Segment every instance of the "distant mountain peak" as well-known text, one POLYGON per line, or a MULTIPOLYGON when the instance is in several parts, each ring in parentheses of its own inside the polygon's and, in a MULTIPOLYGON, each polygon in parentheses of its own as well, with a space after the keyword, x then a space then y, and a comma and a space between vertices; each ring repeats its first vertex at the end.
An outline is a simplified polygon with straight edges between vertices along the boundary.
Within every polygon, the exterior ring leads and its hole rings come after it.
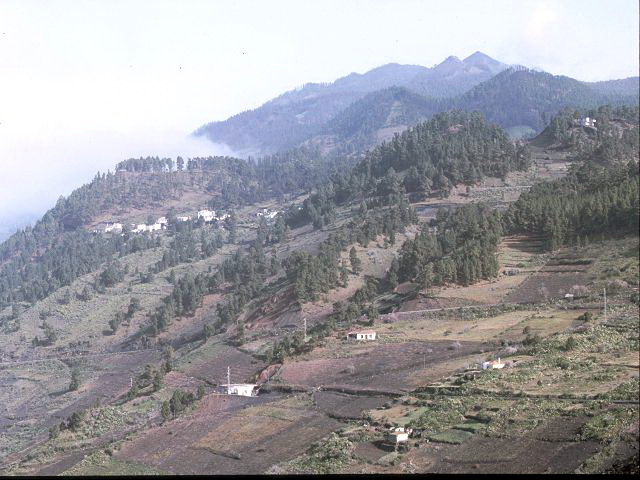
POLYGON ((450 55, 452 56, 449 56, 442 62, 439 65, 455 63, 461 63, 461 60, 456 56, 450 55))
POLYGON ((463 60, 464 63, 471 64, 479 62, 491 61, 492 62, 496 62, 498 61, 480 51, 477 51, 467 57, 463 60))

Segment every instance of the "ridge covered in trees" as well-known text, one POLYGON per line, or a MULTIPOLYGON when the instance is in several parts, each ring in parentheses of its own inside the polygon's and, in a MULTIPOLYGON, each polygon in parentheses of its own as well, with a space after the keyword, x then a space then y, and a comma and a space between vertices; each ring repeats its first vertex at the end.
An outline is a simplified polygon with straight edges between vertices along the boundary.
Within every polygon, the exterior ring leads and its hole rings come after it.
POLYGON ((627 164, 618 164, 603 166, 590 162, 579 164, 564 178, 535 185, 508 208, 504 220, 506 229, 513 233, 526 233, 544 236, 546 248, 551 251, 566 245, 583 244, 595 235, 607 235, 617 233, 632 233, 638 231, 639 188, 638 163, 631 159, 627 164))
POLYGON ((468 285, 497 275, 499 268, 497 257, 497 247, 502 234, 501 218, 499 212, 490 210, 487 206, 480 204, 471 204, 450 210, 440 209, 436 218, 429 224, 425 225, 413 240, 407 240, 401 248, 399 262, 391 267, 390 276, 396 276, 401 281, 410 281, 417 282, 424 288, 450 283, 468 285))
POLYGON ((541 136, 541 140, 545 140, 558 147, 572 150, 572 159, 579 161, 591 160, 602 163, 626 162, 632 159, 638 159, 640 145, 639 140, 640 133, 639 126, 640 108, 624 106, 615 108, 607 106, 601 106, 596 109, 587 109, 577 110, 566 108, 553 118, 541 136), (595 128, 582 126, 582 120, 586 118, 597 121, 595 128))
POLYGON ((420 198, 434 194, 447 196, 451 188, 458 183, 473 184, 488 175, 502 177, 512 170, 526 170, 530 164, 530 153, 526 146, 514 143, 500 128, 485 121, 481 113, 472 113, 456 110, 435 115, 432 119, 404 132, 375 148, 359 161, 351 172, 332 175, 331 181, 318 188, 316 193, 305 201, 302 210, 290 214, 286 220, 291 226, 311 222, 318 228, 330 223, 334 218, 336 206, 355 200, 365 200, 373 207, 397 202, 397 197, 407 194, 420 198))

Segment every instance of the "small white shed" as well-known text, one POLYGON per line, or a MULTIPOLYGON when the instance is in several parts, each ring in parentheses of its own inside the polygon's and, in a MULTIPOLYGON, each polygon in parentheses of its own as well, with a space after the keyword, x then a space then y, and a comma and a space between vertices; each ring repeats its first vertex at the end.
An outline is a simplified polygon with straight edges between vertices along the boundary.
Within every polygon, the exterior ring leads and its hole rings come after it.
POLYGON ((367 341, 376 340, 377 335, 375 331, 369 330, 365 330, 363 331, 354 331, 348 332, 346 336, 347 340, 354 340, 367 341))
POLYGON ((481 366, 483 370, 492 369, 500 369, 504 368, 505 364, 501 362, 500 357, 496 360, 483 362, 481 366))
POLYGON ((396 445, 407 442, 411 433, 412 433, 412 429, 406 429, 402 427, 397 427, 386 433, 386 440, 392 444, 396 445))
POLYGON ((225 386, 227 390, 227 394, 231 395, 248 396, 257 396, 257 384, 229 384, 225 386))

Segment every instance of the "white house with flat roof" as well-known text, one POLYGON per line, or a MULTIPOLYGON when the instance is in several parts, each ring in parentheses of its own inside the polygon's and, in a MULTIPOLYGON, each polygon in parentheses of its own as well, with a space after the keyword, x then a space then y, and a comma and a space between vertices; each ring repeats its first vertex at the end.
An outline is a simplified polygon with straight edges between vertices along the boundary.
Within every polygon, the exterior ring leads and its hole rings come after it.
POLYGON ((408 428, 406 429, 402 427, 396 427, 387 432, 385 436, 386 440, 396 446, 402 443, 408 442, 409 436, 412 432, 412 429, 408 428))
POLYGON ((121 233, 123 229, 123 225, 120 223, 107 223, 104 227, 104 232, 107 233, 121 233))
POLYGON ((352 331, 348 332, 346 336, 347 340, 354 340, 367 341, 376 340, 377 335, 375 331, 371 330, 363 330, 361 331, 352 331))
POLYGON ((248 396, 257 396, 257 384, 225 384, 227 394, 231 395, 248 396))
POLYGON ((493 369, 500 369, 504 368, 505 364, 501 362, 500 357, 496 360, 483 362, 481 365, 482 370, 493 369))

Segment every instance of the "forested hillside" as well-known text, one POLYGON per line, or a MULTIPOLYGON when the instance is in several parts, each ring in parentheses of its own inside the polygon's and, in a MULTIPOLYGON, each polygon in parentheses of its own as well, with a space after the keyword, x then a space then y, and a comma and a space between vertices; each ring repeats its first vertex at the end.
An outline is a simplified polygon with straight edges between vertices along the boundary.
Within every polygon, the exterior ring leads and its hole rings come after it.
POLYGON ((348 153, 362 151, 380 142, 384 137, 406 128, 431 117, 440 108, 440 104, 435 98, 427 98, 415 93, 404 87, 392 87, 387 89, 374 92, 355 102, 323 126, 320 136, 330 136, 332 141, 333 149, 337 153, 348 153))
POLYGON ((482 112, 488 120, 499 125, 514 137, 532 137, 541 132, 555 114, 563 108, 594 108, 600 105, 635 105, 638 101, 638 77, 591 83, 520 67, 509 67, 477 51, 463 61, 453 56, 432 68, 391 64, 374 69, 362 75, 352 74, 331 84, 308 84, 298 90, 288 92, 257 109, 241 113, 223 122, 213 122, 198 129, 194 135, 205 135, 213 141, 226 143, 244 154, 257 155, 290 149, 302 144, 319 144, 323 151, 340 155, 366 151, 395 133, 431 117, 434 113, 455 109, 482 112))
POLYGON ((429 118, 436 113, 453 109, 482 112, 487 120, 498 125, 515 137, 531 137, 543 130, 553 116, 563 108, 580 108, 585 111, 606 104, 617 106, 637 104, 637 93, 629 81, 597 86, 568 78, 530 70, 521 67, 506 70, 459 96, 444 98, 426 97, 416 93, 407 87, 394 87, 371 93, 354 102, 330 120, 306 143, 317 144, 325 151, 334 154, 350 154, 363 151, 389 139, 392 135, 429 118))
POLYGON ((631 159, 627 165, 623 163, 606 166, 599 166, 592 162, 579 163, 565 178, 551 182, 540 183, 524 194, 510 207, 505 216, 505 225, 509 231, 514 232, 542 235, 545 239, 545 245, 548 250, 554 250, 567 245, 582 245, 606 235, 638 232, 638 221, 639 201, 638 162, 631 159))
POLYGON ((350 173, 333 175, 331 182, 318 189, 317 193, 305 201, 303 209, 289 217, 288 222, 292 225, 311 222, 317 227, 331 223, 335 206, 354 199, 361 199, 372 205, 383 205, 396 202, 395 198, 409 193, 415 198, 422 198, 434 194, 447 196, 453 185, 460 183, 471 184, 486 176, 503 177, 508 171, 528 169, 530 155, 526 146, 517 144, 498 127, 487 123, 480 113, 469 113, 462 111, 452 111, 435 115, 431 120, 417 125, 370 151, 354 168, 350 173))
POLYGON ((543 145, 553 145, 563 148, 572 150, 574 160, 591 160, 601 163, 627 162, 632 159, 638 159, 639 151, 639 121, 640 111, 638 107, 629 107, 625 106, 614 108, 602 106, 596 109, 588 109, 577 110, 566 108, 553 118, 537 142, 543 145), (586 117, 595 122, 595 126, 583 126, 586 117))
POLYGON ((490 78, 507 66, 481 53, 477 52, 463 60, 451 57, 431 68, 413 65, 390 64, 378 67, 363 74, 352 73, 329 84, 312 83, 286 93, 266 103, 257 109, 240 113, 224 121, 210 123, 197 129, 194 135, 204 135, 215 142, 222 142, 239 152, 255 155, 275 152, 292 148, 304 141, 327 130, 324 125, 354 102, 369 93, 395 86, 408 88, 413 92, 430 97, 442 98, 463 93, 475 85, 490 78))
POLYGON ((437 218, 428 225, 424 225, 420 233, 412 240, 407 241, 402 247, 397 268, 392 275, 397 275, 400 281, 410 281, 419 283, 422 288, 428 288, 446 283, 457 283, 465 285, 496 276, 499 268, 496 252, 502 233, 501 219, 498 212, 489 210, 485 205, 468 205, 452 211, 439 210, 437 218))
POLYGON ((208 205, 214 208, 230 208, 261 201, 270 198, 280 198, 287 193, 307 191, 326 180, 334 165, 313 149, 302 148, 266 158, 259 163, 226 157, 193 158, 186 161, 179 156, 176 161, 154 157, 131 159, 118 163, 115 173, 98 174, 90 183, 76 190, 68 198, 62 198, 34 226, 18 231, 0 245, 0 306, 19 301, 33 301, 43 298, 82 275, 92 271, 109 259, 156 246, 156 241, 146 236, 131 235, 129 225, 124 226, 124 236, 92 235, 85 228, 97 218, 109 212, 116 219, 119 212, 134 209, 145 209, 155 204, 160 205, 169 200, 176 200, 188 193, 196 191, 208 194, 208 205))
MULTIPOLYGON (((627 326, 613 325, 623 308, 637 325, 638 109, 623 106, 561 111, 534 141, 515 140, 481 112, 428 110, 448 99, 426 99, 406 89, 394 87, 375 92, 349 107, 333 124, 344 136, 327 133, 336 146, 331 156, 316 141, 263 157, 131 158, 62 199, 33 228, 18 232, 0 247, 0 384, 0 449, 22 462, 2 466, 12 472, 69 472, 68 463, 80 472, 133 472, 131 465, 188 473, 209 471, 213 461, 220 472, 263 472, 279 461, 293 472, 322 446, 312 443, 328 434, 348 447, 362 445, 381 458, 390 451, 378 448, 391 417, 426 432, 429 443, 464 449, 471 441, 504 441, 504 433, 527 427, 537 435, 526 447, 547 454, 549 441, 539 448, 538 427, 576 420, 564 410, 549 415, 549 404, 575 405, 610 415, 608 399, 623 400, 636 391, 636 374, 637 340, 623 340, 627 326), (331 434, 364 414, 374 428, 364 436, 331 434), (379 126, 391 131, 400 124, 419 122, 362 154, 358 151, 379 135, 379 126), (285 428, 302 432, 299 450, 292 453, 290 441, 259 433, 285 428), (228 374, 233 382, 256 386, 257 396, 228 395, 228 374), (599 292, 606 288, 612 304, 602 324, 599 292), (143 222, 155 225, 165 215, 165 227, 143 232, 131 227, 143 222), (595 385, 611 397, 573 397, 579 388, 591 395, 595 385), (123 223, 122 233, 102 229, 110 221, 123 223), (244 460, 245 449, 257 450, 255 466, 244 460), (530 376, 527 361, 548 362, 530 376), (364 343, 346 340, 358 334, 374 335, 364 343), (20 416, 36 426, 31 430, 12 420, 20 416), (187 463, 181 455, 179 445, 190 445, 187 463), (501 368, 481 369, 497 357, 501 368), (77 462, 79 449, 94 452, 77 462), (213 208, 208 219, 195 213, 213 208), (478 368, 457 374, 474 361, 478 368), (234 440, 221 448, 220 437, 234 440)), ((342 468, 324 453, 303 465, 323 465, 324 472, 342 468)), ((596 441, 591 441, 574 467, 587 464, 596 441)), ((625 410, 624 422, 615 423, 615 435, 627 430, 632 415, 625 410)), ((579 431, 588 433, 597 420, 585 413, 579 431)))
POLYGON ((504 71, 453 101, 454 106, 468 110, 478 110, 484 113, 487 119, 498 124, 504 128, 527 126, 537 133, 541 131, 549 120, 563 107, 595 108, 600 105, 608 104, 612 105, 637 104, 637 97, 627 94, 608 90, 604 93, 588 84, 563 76, 556 76, 548 73, 519 68, 504 71))

